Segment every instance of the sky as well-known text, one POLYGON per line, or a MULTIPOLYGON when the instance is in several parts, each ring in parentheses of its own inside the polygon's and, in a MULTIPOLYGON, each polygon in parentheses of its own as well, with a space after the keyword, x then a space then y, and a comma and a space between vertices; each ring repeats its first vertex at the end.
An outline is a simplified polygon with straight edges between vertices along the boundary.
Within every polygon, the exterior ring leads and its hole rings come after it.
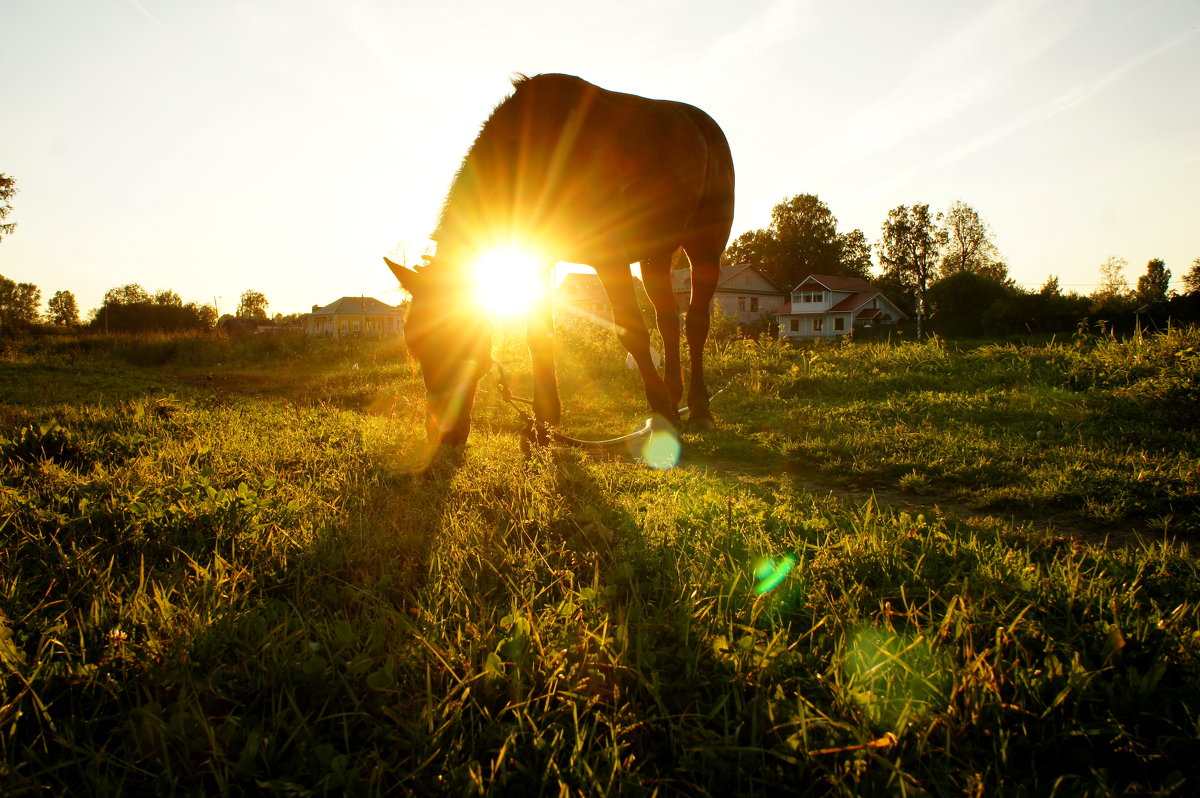
POLYGON ((0 171, 18 181, 9 221, 19 226, 0 242, 0 275, 39 286, 44 300, 60 289, 73 292, 85 317, 110 288, 133 283, 233 312, 246 289, 265 293, 272 313, 304 312, 346 295, 367 295, 395 304, 403 298, 380 256, 420 258, 450 182, 484 119, 509 94, 514 73, 566 72, 605 88, 691 103, 710 113, 730 138, 738 182, 734 234, 769 225, 771 208, 797 193, 815 193, 830 207, 842 232, 858 228, 874 243, 889 210, 901 204, 967 202, 990 225, 1015 282, 1034 289, 1056 274, 1065 290, 1090 293, 1108 256, 1126 258, 1131 286, 1152 257, 1165 259, 1176 289, 1200 247, 1200 1, 1137 2, 1101 0, 866 0, 834 3, 797 0, 535 0, 337 0, 0 0, 0 171))

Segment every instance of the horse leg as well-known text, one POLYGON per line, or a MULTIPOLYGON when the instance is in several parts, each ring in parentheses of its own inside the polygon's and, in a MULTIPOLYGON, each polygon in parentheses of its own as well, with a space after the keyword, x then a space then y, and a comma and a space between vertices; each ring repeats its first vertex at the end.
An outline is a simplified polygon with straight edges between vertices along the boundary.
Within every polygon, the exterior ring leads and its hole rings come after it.
POLYGON ((705 380, 703 363, 704 349, 710 325, 711 304, 719 278, 720 269, 719 264, 720 250, 698 245, 687 251, 691 262, 691 294, 685 321, 691 371, 688 394, 689 424, 694 429, 711 429, 715 427, 709 404, 709 396, 705 380))
POLYGON ((672 406, 677 408, 682 398, 683 390, 680 356, 680 311, 675 299, 670 277, 672 253, 666 253, 642 262, 641 266, 642 278, 649 298, 655 310, 656 321, 662 340, 664 352, 664 380, 672 406))
POLYGON ((672 403, 667 387, 655 368, 650 351, 649 334, 637 303, 633 287, 633 279, 627 264, 604 266, 596 269, 612 305, 614 320, 619 340, 633 357, 641 375, 647 400, 653 412, 663 417, 678 428, 680 423, 677 405, 672 403))
POLYGON ((536 443, 547 444, 549 428, 558 427, 561 420, 561 403, 557 385, 554 352, 553 317, 551 293, 547 292, 545 297, 540 299, 531 307, 527 319, 527 341, 531 356, 533 383, 533 409, 536 425, 534 432, 536 443))

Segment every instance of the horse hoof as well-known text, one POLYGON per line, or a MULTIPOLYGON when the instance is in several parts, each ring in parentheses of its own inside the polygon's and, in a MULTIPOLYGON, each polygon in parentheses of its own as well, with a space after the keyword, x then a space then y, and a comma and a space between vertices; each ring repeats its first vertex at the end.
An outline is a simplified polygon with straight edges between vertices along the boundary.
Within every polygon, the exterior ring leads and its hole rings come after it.
POLYGON ((697 432, 708 431, 716 429, 715 421, 711 418, 691 418, 688 423, 688 430, 691 432, 697 432))

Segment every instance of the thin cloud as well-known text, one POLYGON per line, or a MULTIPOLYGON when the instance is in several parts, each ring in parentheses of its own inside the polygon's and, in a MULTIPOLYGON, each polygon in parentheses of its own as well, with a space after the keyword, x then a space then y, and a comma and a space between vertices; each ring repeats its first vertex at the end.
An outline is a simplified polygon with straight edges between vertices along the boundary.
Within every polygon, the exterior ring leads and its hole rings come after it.
POLYGON ((1005 0, 993 6, 930 49, 895 90, 862 108, 845 120, 836 133, 817 143, 804 157, 805 164, 824 164, 831 172, 871 154, 886 151, 938 127, 980 105, 989 102, 1008 87, 1012 75, 1065 40, 1079 24, 1065 15, 1055 15, 1055 5, 1047 0, 1005 0))
POLYGON ((738 29, 715 40, 712 47, 713 57, 722 60, 736 60, 748 53, 758 54, 771 47, 794 40, 796 26, 799 22, 801 5, 793 0, 776 0, 760 14, 746 20, 738 29))
POLYGON ((1193 28, 1149 49, 1107 72, 1094 81, 1076 86, 1054 98, 1000 125, 975 139, 928 162, 924 168, 940 169, 995 144, 1022 129, 1047 120, 1087 102, 1128 74, 1135 71, 1153 59, 1179 46, 1196 36, 1200 28, 1193 28))
POLYGON ((130 3, 144 16, 157 26, 165 31, 167 30, 166 26, 137 0, 129 0, 130 3))

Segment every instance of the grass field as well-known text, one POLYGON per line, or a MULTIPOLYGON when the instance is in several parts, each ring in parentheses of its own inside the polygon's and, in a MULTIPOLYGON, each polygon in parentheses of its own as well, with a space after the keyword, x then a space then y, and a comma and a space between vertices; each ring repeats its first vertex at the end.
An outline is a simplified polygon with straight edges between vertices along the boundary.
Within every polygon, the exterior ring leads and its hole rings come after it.
MULTIPOLYGON (((684 436, 681 462, 669 470, 562 449, 521 454, 517 420, 490 383, 480 392, 472 441, 459 454, 424 463, 421 380, 396 342, 337 342, 287 338, 46 339, 8 345, 0 369, 0 792, 120 794, 985 795, 1192 794, 1200 782, 1200 572, 1189 542, 1200 533, 1200 332, 1175 332, 1126 341, 1087 336, 1029 345, 876 344, 798 349, 719 336, 710 358, 719 431, 684 436)), ((604 437, 641 426, 643 399, 616 343, 586 327, 568 327, 561 340, 564 427, 577 436, 604 437)), ((529 384, 527 360, 515 331, 504 331, 496 349, 520 386, 529 384)))

